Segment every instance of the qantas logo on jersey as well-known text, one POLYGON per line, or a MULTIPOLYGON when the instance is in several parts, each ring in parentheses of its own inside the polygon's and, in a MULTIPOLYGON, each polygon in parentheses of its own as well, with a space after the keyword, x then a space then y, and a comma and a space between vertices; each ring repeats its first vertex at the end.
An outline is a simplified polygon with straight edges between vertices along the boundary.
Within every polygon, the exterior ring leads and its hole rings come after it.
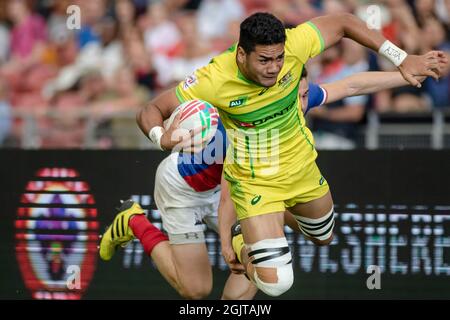
POLYGON ((252 128, 265 123, 280 116, 282 116, 288 113, 292 108, 295 104, 296 100, 294 100, 290 105, 273 114, 261 119, 256 120, 251 122, 235 122, 242 127, 248 127, 252 128))

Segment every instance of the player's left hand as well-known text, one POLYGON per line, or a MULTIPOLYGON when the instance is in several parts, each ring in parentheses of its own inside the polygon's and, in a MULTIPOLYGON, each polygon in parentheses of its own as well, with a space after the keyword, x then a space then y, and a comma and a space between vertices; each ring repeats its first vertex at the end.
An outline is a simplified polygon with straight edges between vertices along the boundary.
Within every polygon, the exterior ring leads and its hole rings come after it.
POLYGON ((421 83, 413 76, 428 76, 432 77, 437 80, 438 80, 441 75, 441 70, 443 69, 439 66, 448 62, 444 52, 440 51, 431 51, 426 54, 421 56, 415 55, 408 55, 400 66, 398 67, 403 76, 410 84, 419 88, 421 87, 421 83))
POLYGON ((244 266, 240 263, 231 245, 229 246, 223 246, 222 244, 222 254, 224 258, 225 261, 230 269, 232 273, 238 274, 242 274, 246 271, 245 270, 244 266))

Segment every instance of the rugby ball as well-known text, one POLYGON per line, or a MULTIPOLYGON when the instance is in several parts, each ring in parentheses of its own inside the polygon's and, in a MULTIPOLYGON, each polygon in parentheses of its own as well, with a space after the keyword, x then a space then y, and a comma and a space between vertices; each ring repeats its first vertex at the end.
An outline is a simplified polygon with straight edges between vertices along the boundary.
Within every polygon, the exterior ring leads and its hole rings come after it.
POLYGON ((203 127, 204 128, 193 136, 194 144, 202 144, 204 147, 213 137, 217 130, 219 114, 216 108, 208 102, 196 99, 197 100, 190 100, 183 103, 176 108, 164 125, 166 130, 170 127, 177 115, 181 113, 180 128, 188 131, 203 127))

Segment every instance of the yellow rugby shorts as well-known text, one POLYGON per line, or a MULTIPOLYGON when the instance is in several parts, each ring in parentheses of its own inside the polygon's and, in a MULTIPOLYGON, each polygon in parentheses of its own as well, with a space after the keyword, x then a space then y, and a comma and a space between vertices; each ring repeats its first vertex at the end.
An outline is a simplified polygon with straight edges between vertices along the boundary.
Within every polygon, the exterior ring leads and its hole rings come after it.
POLYGON ((286 179, 279 182, 269 181, 262 179, 257 179, 242 181, 235 179, 224 172, 225 178, 228 181, 231 197, 234 203, 237 214, 239 220, 245 219, 252 216, 285 211, 285 208, 291 207, 299 203, 305 203, 323 197, 329 190, 329 185, 322 175, 314 160, 303 168, 295 175, 290 176, 286 179))

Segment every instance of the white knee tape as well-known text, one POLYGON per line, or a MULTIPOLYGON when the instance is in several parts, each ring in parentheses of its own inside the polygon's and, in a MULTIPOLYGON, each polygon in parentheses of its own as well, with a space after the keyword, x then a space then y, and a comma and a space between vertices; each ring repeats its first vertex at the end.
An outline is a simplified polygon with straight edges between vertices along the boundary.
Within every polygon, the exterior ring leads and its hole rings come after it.
POLYGON ((332 208, 326 215, 322 217, 317 219, 313 219, 295 215, 294 216, 297 221, 301 231, 306 235, 310 237, 315 238, 319 240, 326 240, 330 238, 333 232, 335 222, 334 217, 334 208, 332 208))
POLYGON ((263 282, 258 276, 256 268, 254 274, 254 282, 259 289, 268 295, 273 296, 278 296, 289 290, 293 283, 293 279, 292 258, 286 238, 282 237, 283 238, 268 239, 262 240, 249 246, 249 250, 248 254, 250 258, 253 258, 252 263, 255 267, 275 268, 277 272, 277 283, 271 283, 263 282))

